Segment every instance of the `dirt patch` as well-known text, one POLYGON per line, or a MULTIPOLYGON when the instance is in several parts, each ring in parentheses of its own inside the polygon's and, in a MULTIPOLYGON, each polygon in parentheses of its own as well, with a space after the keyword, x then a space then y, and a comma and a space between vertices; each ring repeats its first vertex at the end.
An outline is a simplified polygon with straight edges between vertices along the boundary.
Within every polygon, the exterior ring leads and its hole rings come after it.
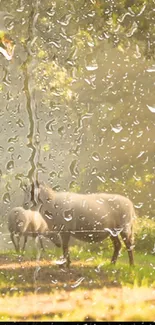
MULTIPOLYGON (((110 286, 114 286, 113 282, 108 280, 104 270, 99 270, 93 266, 92 266, 90 261, 83 263, 79 261, 73 262, 71 268, 69 269, 62 265, 62 266, 56 264, 56 261, 47 260, 43 259, 39 261, 33 260, 21 260, 17 261, 17 258, 7 258, 7 260, 1 256, 0 259, 0 274, 2 278, 2 281, 4 276, 5 284, 1 289, 1 294, 5 295, 12 294, 15 292, 21 293, 21 291, 35 293, 33 292, 48 293, 53 289, 56 290, 65 289, 66 291, 75 289, 79 287, 92 289, 95 288, 101 288, 105 285, 110 286)), ((115 286, 120 284, 115 282, 115 286)))

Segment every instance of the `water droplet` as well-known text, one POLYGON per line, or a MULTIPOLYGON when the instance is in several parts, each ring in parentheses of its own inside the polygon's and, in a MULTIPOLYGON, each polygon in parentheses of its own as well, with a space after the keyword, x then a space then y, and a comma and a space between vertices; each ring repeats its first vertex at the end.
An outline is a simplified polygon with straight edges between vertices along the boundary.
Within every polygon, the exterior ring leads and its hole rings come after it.
POLYGON ((36 144, 39 144, 40 142, 40 134, 36 134, 35 136, 35 140, 36 144))
POLYGON ((8 153, 9 151, 10 153, 14 151, 14 147, 9 147, 8 149, 8 153))
POLYGON ((139 131, 137 135, 137 138, 141 137, 143 135, 143 131, 139 131))
POLYGON ((100 157, 98 153, 96 152, 95 151, 92 155, 92 159, 95 161, 99 161, 100 159, 100 157))
POLYGON ((58 178, 61 178, 63 175, 63 171, 61 169, 58 173, 58 178))
MULTIPOLYGON (((83 221, 85 220, 85 216, 80 215, 79 218, 82 222, 83 221)), ((85 203, 87 202, 83 201, 82 203, 82 207, 85 207, 87 205, 85 203)))
POLYGON ((53 187, 53 191, 60 191, 60 185, 56 185, 53 187))
POLYGON ((149 72, 155 72, 155 66, 153 65, 152 67, 147 69, 146 71, 149 72))
POLYGON ((94 167, 91 172, 92 174, 93 175, 97 173, 97 168, 94 167))
POLYGON ((6 167, 7 171, 12 171, 14 168, 14 162, 12 160, 8 162, 6 167))
POLYGON ((155 113, 155 107, 154 107, 147 105, 148 109, 153 113, 155 113))
POLYGON ((10 143, 14 143, 18 141, 18 139, 19 141, 18 136, 14 136, 16 137, 9 138, 8 142, 10 143))
POLYGON ((77 160, 73 160, 71 163, 70 167, 69 168, 72 176, 75 177, 78 175, 79 175, 79 173, 77 169, 77 160))
POLYGON ((63 135, 65 131, 64 126, 63 126, 59 128, 58 129, 58 133, 60 136, 64 136, 63 135))
POLYGON ((45 211, 45 217, 50 220, 54 219, 53 218, 52 214, 51 214, 47 211, 45 211))
POLYGON ((24 123, 20 118, 16 123, 19 127, 23 128, 24 127, 24 123))
POLYGON ((72 215, 68 215, 67 217, 64 217, 64 221, 65 220, 68 222, 72 220, 72 215))
POLYGON ((123 228, 113 228, 115 229, 104 228, 105 231, 107 231, 114 237, 118 236, 121 232, 122 232, 123 228))
POLYGON ((67 14, 67 16, 66 14, 64 18, 63 16, 63 20, 61 19, 62 20, 57 20, 57 22, 61 24, 63 26, 67 26, 69 24, 70 20, 72 17, 72 15, 71 14, 67 14))
POLYGON ((57 176, 57 175, 55 171, 53 171, 49 174, 50 178, 52 178, 53 180, 53 178, 57 176))
POLYGON ((61 259, 56 261, 57 266, 58 265, 62 265, 66 263, 67 261, 67 259, 65 258, 61 258, 61 259))
POLYGON ((46 128, 46 132, 49 134, 52 134, 54 130, 53 129, 53 125, 52 127, 53 123, 53 119, 52 121, 48 121, 48 122, 45 127, 46 128))
POLYGON ((1 145, 0 147, 0 153, 3 153, 4 151, 4 149, 1 145))
POLYGON ((11 190, 11 186, 10 182, 7 182, 6 186, 6 190, 9 191, 11 190))
POLYGON ((105 180, 104 176, 99 175, 95 176, 102 182, 105 183, 106 182, 106 178, 105 180))
POLYGON ((72 191, 75 191, 73 190, 79 188, 79 186, 77 182, 73 181, 71 181, 69 185, 69 189, 72 191))
POLYGON ((145 152, 146 151, 141 151, 140 154, 135 158, 140 158, 145 152))
POLYGON ((129 138, 127 137, 125 137, 120 140, 123 142, 127 142, 129 138))
POLYGON ((123 129, 121 125, 116 126, 118 127, 113 127, 112 125, 112 131, 114 131, 116 133, 120 133, 122 130, 123 129))
POLYGON ((136 31, 138 27, 138 24, 134 21, 130 29, 129 30, 126 34, 127 38, 128 37, 134 36, 133 35, 136 31))
POLYGON ((48 9, 47 14, 48 16, 53 17, 55 13, 55 10, 54 10, 56 6, 56 3, 53 2, 52 4, 52 8, 48 9))
POLYGON ((75 283, 75 284, 70 286, 73 288, 75 288, 80 285, 82 281, 84 281, 85 278, 84 277, 80 277, 75 283))
POLYGON ((5 193, 3 197, 3 202, 6 204, 10 203, 11 199, 10 201, 10 197, 9 193, 5 193))
POLYGON ((72 220, 73 218, 73 210, 71 209, 69 210, 64 211, 64 219, 68 222, 72 220))
POLYGON ((135 205, 134 206, 134 207, 139 209, 140 208, 143 206, 143 203, 140 202, 139 204, 135 205))
POLYGON ((102 127, 101 130, 103 132, 104 132, 108 129, 106 127, 102 127))
POLYGON ((144 240, 147 236, 149 234, 143 234, 142 238, 140 239, 144 240))
POLYGON ((94 47, 94 42, 87 42, 88 46, 90 47, 94 47))
POLYGON ((98 69, 98 65, 96 64, 92 64, 94 65, 90 65, 86 66, 87 71, 93 71, 98 69))

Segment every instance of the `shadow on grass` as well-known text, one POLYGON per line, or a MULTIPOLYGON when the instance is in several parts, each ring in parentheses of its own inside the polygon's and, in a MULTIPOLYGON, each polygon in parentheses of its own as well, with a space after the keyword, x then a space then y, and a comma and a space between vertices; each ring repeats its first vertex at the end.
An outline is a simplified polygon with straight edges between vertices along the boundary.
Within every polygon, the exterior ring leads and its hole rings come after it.
POLYGON ((9 294, 10 295, 17 293, 17 294, 32 293, 36 292, 41 293, 49 293, 58 290, 73 291, 76 289, 99 289, 106 287, 138 286, 142 285, 155 287, 155 264, 152 262, 153 256, 145 256, 137 254, 137 259, 140 262, 133 268, 128 265, 128 257, 126 251, 119 259, 116 266, 110 264, 110 259, 108 255, 105 257, 101 256, 85 251, 77 255, 77 250, 73 249, 72 252, 72 262, 69 270, 64 266, 56 265, 56 260, 60 255, 60 251, 56 250, 53 254, 45 252, 38 261, 32 252, 28 253, 24 256, 19 256, 14 252, 7 252, 0 255, 0 293, 3 295, 9 294))
POLYGON ((119 282, 119 269, 113 273, 113 268, 109 265, 105 267, 94 266, 91 262, 86 263, 86 262, 77 261, 72 263, 70 269, 68 269, 64 266, 55 265, 55 261, 51 261, 50 259, 42 259, 38 261, 34 259, 28 259, 25 257, 17 257, 16 254, 14 256, 10 256, 6 258, 6 254, 0 256, 0 293, 4 295, 7 294, 11 295, 15 293, 30 292, 48 293, 54 290, 58 290, 62 289, 67 291, 69 290, 73 290, 78 288, 83 289, 94 289, 101 288, 105 286, 109 287, 116 286, 120 287, 122 285, 119 282), (110 273, 107 273, 107 268, 111 269, 110 273))

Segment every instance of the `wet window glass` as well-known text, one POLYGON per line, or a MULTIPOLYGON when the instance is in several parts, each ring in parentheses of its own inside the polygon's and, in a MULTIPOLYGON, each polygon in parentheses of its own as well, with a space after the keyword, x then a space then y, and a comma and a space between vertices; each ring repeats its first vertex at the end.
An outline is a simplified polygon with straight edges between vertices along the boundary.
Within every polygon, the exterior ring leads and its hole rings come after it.
POLYGON ((155 200, 154 196, 155 178, 155 0, 112 0, 81 0, 7 1, 1 0, 0 5, 0 183, 1 205, 0 232, 0 321, 40 320, 45 321, 143 321, 155 319, 154 303, 155 299, 155 200))

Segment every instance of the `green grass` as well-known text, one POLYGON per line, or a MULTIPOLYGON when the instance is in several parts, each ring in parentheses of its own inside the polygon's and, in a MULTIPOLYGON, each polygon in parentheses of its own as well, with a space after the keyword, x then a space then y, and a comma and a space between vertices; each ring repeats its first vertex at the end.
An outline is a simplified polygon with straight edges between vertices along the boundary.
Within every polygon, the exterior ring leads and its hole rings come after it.
MULTIPOLYGON (((21 299, 32 294, 32 301, 36 291, 35 290, 39 288, 37 292, 37 296, 43 293, 51 297, 51 302, 60 292, 73 293, 73 298, 68 298, 72 307, 70 312, 65 311, 62 303, 62 309, 58 310, 45 313, 45 315, 32 313, 26 316, 26 320, 53 321, 61 321, 65 320, 74 321, 85 321, 98 320, 102 321, 109 320, 154 320, 155 314, 151 308, 151 303, 147 302, 137 302, 135 297, 135 305, 131 303, 130 305, 125 301, 117 297, 117 292, 116 288, 122 289, 127 287, 134 291, 146 288, 150 290, 155 288, 155 262, 153 254, 148 254, 137 251, 134 253, 135 257, 135 267, 129 267, 128 255, 124 247, 116 265, 111 265, 110 261, 112 254, 112 247, 103 251, 99 250, 97 254, 92 245, 83 244, 84 246, 73 245, 70 249, 72 263, 69 271, 62 271, 58 265, 52 264, 49 261, 56 261, 61 255, 61 249, 56 248, 52 251, 48 250, 43 254, 40 260, 41 266, 35 283, 33 274, 36 270, 35 262, 36 258, 35 253, 28 250, 24 256, 18 256, 14 251, 2 252, 0 254, 1 261, 0 268, 0 295, 6 299, 15 299, 21 297, 21 299), (110 300, 115 296, 115 303, 107 303, 106 296, 103 292, 104 288, 108 288, 107 294, 110 300), (92 306, 88 299, 89 305, 84 297, 85 292, 89 292, 90 300, 94 301, 92 306), (82 279, 79 285, 75 285, 79 280, 82 279), (12 265, 15 265, 13 270, 12 265)), ((8 313, 0 311, 0 321, 15 320, 23 320, 22 316, 18 315, 18 309, 16 319, 10 310, 8 313)), ((61 298, 58 302, 61 306, 61 298)))
MULTIPOLYGON (((144 253, 134 252, 135 262, 135 266, 133 267, 129 266, 128 255, 124 248, 122 252, 121 256, 119 256, 116 265, 111 265, 110 261, 112 254, 112 250, 107 250, 99 253, 93 252, 89 249, 80 248, 76 245, 70 248, 70 252, 72 264, 71 265, 71 270, 78 269, 81 276, 87 277, 87 283, 89 280, 101 282, 100 273, 104 276, 105 283, 114 284, 122 286, 126 285, 129 286, 139 286, 143 285, 148 286, 155 287, 155 262, 154 255, 144 253)), ((23 283, 24 279, 23 272, 26 277, 26 270, 19 269, 17 270, 8 269, 6 270, 0 270, 0 289, 4 288, 11 283, 12 286, 16 286, 23 283)), ((3 260, 14 262, 18 263, 18 261, 35 261, 36 257, 33 252, 29 251, 26 252, 25 256, 19 258, 17 254, 12 251, 3 252, 3 260)), ((61 250, 56 248, 55 252, 47 251, 42 255, 41 260, 53 261, 58 260, 61 254, 61 250)), ((31 288, 33 280, 32 278, 25 278, 24 288, 31 288)), ((60 272, 59 271, 59 267, 57 265, 53 265, 53 270, 60 272)), ((47 270, 49 267, 47 265, 47 270)), ((21 288, 22 291, 22 285, 21 288)))
MULTIPOLYGON (((155 235, 155 222, 146 218, 137 219, 135 227, 135 248, 134 253, 135 267, 129 266, 129 261, 127 252, 123 242, 121 253, 117 261, 116 265, 111 265, 110 262, 113 252, 113 246, 110 238, 100 243, 95 243, 91 244, 83 242, 77 241, 70 248, 71 265, 70 270, 60 268, 55 262, 59 259, 62 254, 62 250, 55 247, 51 250, 46 250, 40 257, 36 255, 35 249, 27 249, 24 255, 17 255, 14 250, 4 251, 0 251, 0 294, 6 301, 7 305, 10 298, 13 303, 15 299, 24 299, 25 303, 30 295, 30 305, 36 295, 47 294, 47 297, 51 297, 51 301, 56 298, 63 291, 63 295, 72 294, 71 298, 64 298, 69 302, 72 308, 67 312, 63 305, 63 300, 61 297, 57 304, 58 309, 41 314, 30 311, 25 320, 64 321, 64 320, 75 321, 85 321, 98 320, 102 321, 115 320, 138 321, 151 320, 155 320, 155 298, 149 298, 155 287, 155 255, 154 251, 155 235), (129 304, 125 299, 117 296, 117 290, 124 290, 129 287, 134 298, 134 302, 129 304), (84 297, 85 292, 88 292, 89 297, 88 302, 84 297), (137 296, 143 297, 142 301, 137 301, 137 296), (33 277, 38 269, 36 278, 33 277), (146 301, 144 295, 148 295, 146 301), (103 292, 106 288, 106 293, 103 292)), ((23 320, 23 316, 19 316, 18 310, 14 319, 15 311, 8 311, 4 308, 4 312, 0 311, 0 320, 23 320)))

